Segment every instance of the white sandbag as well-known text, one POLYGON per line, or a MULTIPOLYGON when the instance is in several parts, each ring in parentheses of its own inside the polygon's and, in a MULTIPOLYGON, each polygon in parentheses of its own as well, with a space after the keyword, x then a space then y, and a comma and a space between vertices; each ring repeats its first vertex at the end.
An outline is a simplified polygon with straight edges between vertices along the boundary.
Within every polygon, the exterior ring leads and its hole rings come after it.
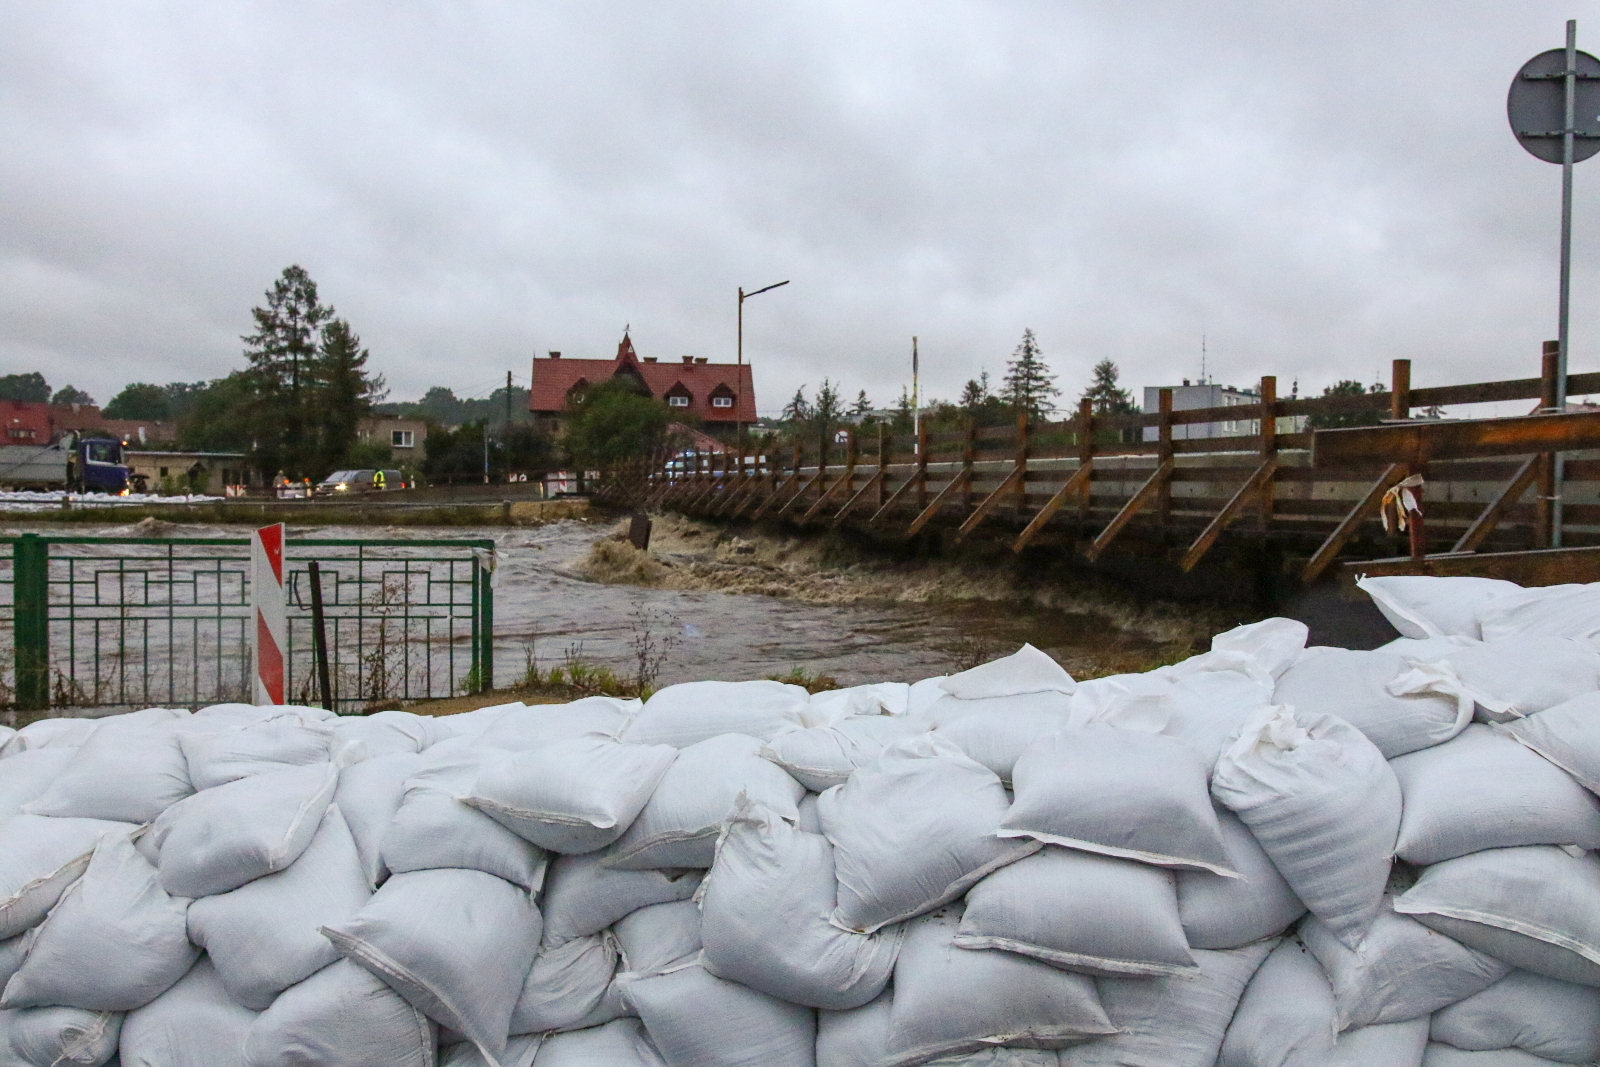
POLYGON ((1350 1030, 1336 1037, 1333 1021, 1335 1007, 1333 993, 1316 960, 1299 942, 1291 938, 1280 943, 1255 973, 1237 1007, 1217 1060, 1217 1067, 1419 1067, 1428 1038, 1427 1018, 1350 1030))
POLYGON ((245 1043, 245 1062, 248 1067, 432 1067, 435 1063, 435 1034, 431 1021, 372 973, 347 960, 340 960, 285 991, 253 1022, 245 1043))
POLYGON ((942 699, 947 695, 941 684, 948 676, 935 676, 912 683, 907 694, 907 704, 905 714, 913 716, 923 716, 935 701, 942 699))
MULTIPOLYGON (((573 1029, 608 1021, 600 1018, 617 968, 618 954, 615 940, 608 932, 569 940, 555 946, 546 946, 540 950, 520 987, 510 1022, 510 1033, 529 1033, 573 1029)), ((613 1018, 621 1012, 615 1011, 609 1015, 613 1018)))
MULTIPOLYGON (((508 1039, 506 1049, 500 1058, 500 1067, 533 1067, 537 1054, 544 1040, 542 1035, 519 1035, 508 1039)), ((445 1049, 441 1047, 438 1061, 439 1067, 490 1067, 477 1048, 469 1042, 460 1042, 445 1049)))
POLYGON ((668 1067, 815 1067, 815 1014, 812 1009, 788 1003, 710 974, 700 966, 691 966, 660 975, 639 979, 628 984, 626 995, 643 1022, 651 1040, 668 1067))
POLYGON ((1041 851, 991 873, 968 891, 965 912, 952 943, 960 948, 1012 952, 1071 970, 1106 976, 1166 976, 1195 971, 1196 962, 1187 945, 1180 921, 1172 872, 1146 864, 1049 845, 1041 851))
POLYGON ((394 875, 353 919, 322 929, 343 955, 378 975, 421 1012, 470 1038, 493 1064, 504 1049, 518 994, 535 956, 540 932, 539 914, 524 889, 476 870, 427 870, 394 875))
POLYGON ((63 1007, 43 1007, 10 1011, 0 1010, 0 1067, 98 1067, 111 1061, 116 1056, 120 1031, 124 1017, 122 1013, 95 1012, 63 1007))
POLYGON ((1355 584, 1369 596, 1382 614, 1404 637, 1417 639, 1453 636, 1482 639, 1478 616, 1499 597, 1522 592, 1522 587, 1513 582, 1497 579, 1463 576, 1407 576, 1362 577, 1355 584))
POLYGON ((906 714, 911 687, 905 683, 876 683, 820 692, 811 695, 807 717, 816 722, 832 724, 854 716, 898 716, 906 714))
POLYGON ((886 1056, 892 1008, 892 991, 887 991, 866 1005, 846 1011, 819 1011, 816 1047, 816 1067, 875 1067, 886 1056))
POLYGON ((1010 806, 998 777, 932 734, 891 745, 879 759, 859 769, 847 782, 822 793, 817 804, 823 832, 834 848, 838 903, 829 920, 848 932, 869 933, 954 900, 989 872, 1041 848, 1037 841, 1000 839, 994 833, 1010 806))
POLYGON ((38 797, 62 771, 73 755, 75 749, 64 747, 23 750, 5 759, 0 771, 0 822, 19 814, 23 806, 38 797))
POLYGON ((94 731, 43 794, 23 807, 26 813, 59 817, 81 817, 141 823, 152 821, 170 805, 194 792, 180 745, 182 734, 169 722, 151 725, 144 722, 107 722, 94 731))
POLYGON ((3 989, 5 983, 19 970, 24 959, 27 939, 25 934, 20 934, 0 942, 0 989, 3 989))
POLYGON ((1011 952, 960 949, 951 943, 960 923, 959 908, 945 908, 909 924, 895 970, 888 1048, 882 1067, 908 1067, 944 1056, 977 1051, 996 1045, 1033 1048, 1061 1048, 1116 1031, 1101 1007, 1091 979, 1011 952))
POLYGON ((0 758, 4 757, 7 743, 19 732, 14 727, 0 725, 0 758))
POLYGON ((1212 1067, 1245 987, 1277 942, 1272 939, 1226 951, 1195 951, 1198 973, 1158 978, 1102 978, 1096 983, 1101 1003, 1118 1034, 1088 1042, 1063 1054, 1073 1067, 1212 1067))
POLYGON ((571 939, 597 933, 638 909, 651 905, 691 899, 703 878, 700 870, 666 871, 621 871, 604 866, 598 854, 558 857, 551 866, 542 901, 545 945, 558 945, 571 939))
POLYGON ((1460 681, 1463 693, 1475 700, 1475 717, 1484 722, 1506 722, 1553 707, 1582 694, 1600 691, 1600 656, 1588 642, 1535 634, 1502 637, 1460 649, 1444 657, 1460 681))
POLYGON ((952 696, 962 699, 977 699, 1045 692, 1073 693, 1077 683, 1056 661, 1030 644, 1024 644, 1018 652, 948 677, 939 682, 939 687, 952 696))
POLYGON ((1307 910, 1248 829, 1232 812, 1217 804, 1218 824, 1232 869, 1240 876, 1231 879, 1208 871, 1178 870, 1176 884, 1179 917, 1191 948, 1221 950, 1241 947, 1281 933, 1307 910))
POLYGON ((467 795, 485 767, 506 758, 505 753, 463 741, 448 741, 431 747, 422 757, 417 771, 406 781, 403 801, 383 834, 379 852, 382 865, 393 874, 432 869, 468 869, 482 871, 535 891, 542 883, 546 855, 520 835, 467 802, 467 795))
POLYGON ((1422 1018, 1440 1008, 1484 990, 1508 974, 1511 966, 1466 946, 1386 907, 1379 915, 1357 953, 1347 947, 1314 917, 1300 928, 1301 941, 1319 963, 1332 988, 1336 1006, 1335 1025, 1339 1031, 1422 1018))
POLYGON ((1275 617, 1255 623, 1241 625, 1212 637, 1211 649, 1216 652, 1234 652, 1249 656, 1270 676, 1277 678, 1294 663, 1306 646, 1309 629, 1304 623, 1294 619, 1275 617))
POLYGON ((743 733, 767 742, 784 732, 820 724, 808 718, 810 694, 800 686, 772 681, 700 681, 667 686, 651 696, 622 733, 621 740, 638 745, 670 745, 680 749, 723 733, 743 733))
POLYGON ((806 832, 819 834, 823 833, 817 801, 819 794, 808 792, 802 798, 797 807, 797 817, 796 824, 798 828, 806 832))
POLYGON ((689 961, 702 950, 700 906, 692 899, 652 905, 636 910, 616 923, 614 933, 620 956, 620 967, 637 974, 659 973, 689 961))
POLYGON ((332 799, 340 771, 335 763, 321 763, 259 773, 204 790, 177 803, 163 812, 145 835, 161 855, 158 866, 163 887, 174 896, 195 898, 227 892, 255 879, 288 868, 309 845, 332 799))
POLYGON ((1016 763, 1023 753, 1037 741, 1061 730, 1067 723, 1068 715, 1061 711, 1029 711, 1007 715, 969 715, 951 720, 937 729, 938 735, 953 744, 972 759, 994 772, 1005 783, 1010 783, 1016 763))
POLYGON ((1162 866, 1202 869, 1233 877, 1208 790, 1209 767, 1189 743, 1143 729, 1147 725, 1120 715, 1109 720, 1070 728, 1036 743, 1019 758, 1012 773, 1016 800, 1000 824, 999 835, 1008 838, 1022 837, 1162 866))
POLYGON ((309 846, 287 870, 259 878, 233 891, 196 900, 189 908, 187 919, 189 939, 207 951, 232 999, 257 1011, 265 1009, 280 992, 334 962, 340 954, 320 932, 320 927, 347 921, 371 898, 371 887, 338 806, 328 807, 309 846))
POLYGON ((797 818, 796 804, 806 789, 779 766, 761 757, 762 741, 744 734, 725 734, 683 748, 627 831, 607 851, 605 863, 618 869, 710 868, 720 829, 741 796, 791 821, 797 818))
POLYGON ((1565 981, 1600 987, 1600 858, 1588 851, 1575 856, 1560 847, 1541 845, 1487 850, 1443 862, 1424 869, 1416 885, 1395 900, 1394 909, 1447 936, 1517 967, 1565 981))
POLYGON ((1445 1044, 1429 1043, 1422 1060, 1422 1067, 1548 1067, 1552 1061, 1515 1048, 1486 1051, 1464 1051, 1445 1044))
POLYGON ((514 753, 484 767, 465 801, 529 841, 554 852, 577 854, 594 851, 619 839, 640 812, 678 754, 677 749, 665 744, 620 743, 595 734, 552 743, 536 751, 514 753))
POLYGON ((663 1060, 646 1039, 640 1020, 631 1017, 616 1020, 594 1028, 551 1035, 541 1044, 534 1062, 535 1067, 662 1067, 663 1060))
POLYGON ((833 850, 826 838, 799 830, 778 812, 757 801, 742 799, 717 846, 716 863, 706 878, 701 899, 704 965, 710 973, 793 1003, 832 1010, 857 1008, 879 995, 892 974, 900 939, 899 929, 870 935, 844 931, 826 921, 837 900, 833 850))
POLYGON ((1528 588, 1498 596, 1478 609, 1477 616, 1483 640, 1488 641, 1513 636, 1545 636, 1584 640, 1600 635, 1600 584, 1569 584, 1537 588, 1528 588))
POLYGON ((1300 659, 1278 679, 1273 699, 1276 703, 1295 708, 1301 715, 1332 714, 1351 724, 1369 738, 1388 759, 1447 741, 1459 733, 1472 718, 1473 701, 1459 696, 1453 678, 1438 673, 1418 674, 1404 656, 1378 651, 1362 651, 1330 648, 1300 659))
POLYGON ((420 768, 421 756, 415 753, 393 752, 342 768, 334 798, 354 840, 369 882, 375 888, 388 873, 382 862, 381 847, 384 836, 399 810, 405 796, 405 784, 420 768))
POLYGON ((501 718, 526 708, 520 701, 505 704, 482 707, 469 711, 428 717, 427 728, 431 738, 429 748, 448 740, 461 739, 477 745, 477 738, 501 718))
POLYGON ((100 724, 100 720, 77 718, 48 718, 37 720, 12 733, 0 747, 0 759, 8 758, 23 752, 49 747, 77 748, 81 746, 100 724))
POLYGON ((1600 692, 1575 697, 1556 706, 1510 722, 1494 725, 1495 729, 1513 738, 1568 773, 1591 792, 1600 792, 1600 692))
POLYGON ((1380 910, 1400 820, 1401 794, 1395 775, 1374 744, 1347 722, 1330 715, 1299 715, 1287 708, 1268 708, 1253 718, 1219 761, 1212 778, 1212 794, 1240 817, 1301 901, 1347 945, 1357 946, 1380 910))
POLYGON ((128 834, 136 828, 129 823, 106 820, 57 818, 23 814, 0 822, 0 939, 9 939, 41 922, 68 887, 83 874, 99 839, 109 833, 128 834))
POLYGON ((417 754, 430 746, 435 738, 434 733, 430 728, 433 718, 395 710, 388 710, 362 716, 341 716, 332 722, 339 743, 360 742, 369 760, 396 754, 417 754))
POLYGON ((855 769, 877 759, 889 744, 927 732, 933 724, 919 717, 874 715, 844 719, 830 725, 818 726, 779 735, 761 748, 761 755, 781 767, 809 790, 819 792, 844 782, 855 769))
POLYGON ((983 723, 996 723, 1015 717, 1034 717, 1046 715, 1068 716, 1075 697, 1053 690, 1043 692, 980 698, 962 698, 946 695, 930 704, 918 718, 924 718, 936 728, 946 728, 962 720, 975 719, 983 723))
POLYGON ((558 705, 516 705, 496 719, 475 738, 476 743, 510 751, 536 750, 552 743, 595 733, 614 738, 618 737, 641 705, 641 701, 597 696, 558 705))
POLYGON ((189 901, 169 896, 160 886, 155 869, 137 852, 126 834, 108 834, 99 841, 82 878, 71 885, 41 925, 31 932, 24 964, 6 984, 0 1008, 63 1006, 95 1011, 126 1011, 148 1004, 178 980, 192 965, 198 952, 186 937, 185 914, 189 901))
POLYGON ((1591 849, 1600 847, 1600 800, 1558 767, 1505 734, 1476 722, 1448 743, 1397 758, 1390 763, 1402 787, 1403 813, 1396 847, 1399 857, 1413 864, 1427 865, 1485 849, 1540 844, 1564 844, 1591 849))
POLYGON ((1430 1039, 1464 1050, 1492 1050, 1518 1048, 1548 1060, 1586 1065, 1600 1060, 1600 989, 1565 982, 1517 969, 1484 990, 1436 1012, 1430 1022, 1430 1039))
POLYGON ((180 742, 194 789, 203 791, 251 776, 291 767, 326 763, 332 758, 332 745, 337 734, 331 724, 297 715, 281 715, 263 721, 213 732, 182 734, 180 742))
POLYGON ((128 1014, 123 1025, 120 1042, 121 1067, 243 1067, 245 1041, 258 1012, 233 1003, 207 956, 202 955, 183 978, 150 1003, 128 1014))

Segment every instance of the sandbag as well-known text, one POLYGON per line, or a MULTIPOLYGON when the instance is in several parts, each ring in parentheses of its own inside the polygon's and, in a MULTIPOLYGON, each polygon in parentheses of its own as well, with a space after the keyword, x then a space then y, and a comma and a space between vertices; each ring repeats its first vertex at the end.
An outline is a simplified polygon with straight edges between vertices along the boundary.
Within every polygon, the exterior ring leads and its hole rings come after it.
POLYGON ((1300 715, 1333 714, 1358 729, 1389 759, 1447 741, 1458 734, 1472 718, 1474 706, 1470 698, 1460 697, 1454 676, 1435 673, 1418 674, 1404 656, 1382 651, 1363 651, 1334 648, 1311 648, 1277 680, 1273 701, 1295 709, 1300 715))
POLYGON ((1565 771, 1591 792, 1600 793, 1600 693, 1586 693, 1545 710, 1493 727, 1529 748, 1565 771))
POLYGON ((180 801, 162 813, 145 836, 159 852, 158 868, 163 888, 175 896, 195 898, 228 892, 257 878, 289 867, 308 846, 332 800, 340 769, 333 763, 320 763, 257 773, 208 789, 180 801))
POLYGON ((72 883, 82 875, 100 838, 109 833, 128 834, 136 828, 126 822, 92 819, 60 818, 22 814, 0 822, 0 939, 10 939, 40 922, 72 883))
POLYGON ((1040 843, 1031 839, 1009 840, 994 836, 1009 807, 1004 788, 996 775, 932 734, 892 745, 881 758, 859 769, 847 782, 820 795, 817 809, 825 836, 834 847, 838 903, 829 920, 847 931, 868 933, 932 909, 959 896, 984 875, 1039 849, 1040 843))
POLYGON ((126 1011, 143 1006, 165 991, 189 969, 198 953, 186 937, 185 915, 189 901, 169 896, 160 886, 155 869, 137 852, 126 834, 108 834, 99 841, 81 879, 69 887, 41 925, 31 932, 23 966, 7 981, 0 1008, 63 1006, 95 1011, 126 1011))
POLYGON ((182 734, 171 723, 121 722, 107 721, 93 732, 43 794, 23 807, 24 812, 46 816, 91 818, 140 823, 151 822, 170 805, 194 792, 180 745, 182 734))
POLYGON ((332 745, 337 733, 331 724, 296 714, 282 714, 266 720, 206 733, 182 733, 180 743, 194 789, 203 791, 251 776, 281 770, 287 767, 324 764, 332 758, 332 745))
POLYGON ((401 807, 406 793, 405 784, 421 767, 421 756, 415 753, 394 752, 341 768, 335 799, 353 838, 369 883, 375 887, 386 877, 387 871, 382 862, 381 848, 384 836, 401 807))
POLYGON ((1208 789, 1208 767, 1189 743, 1146 731, 1118 719, 1069 728, 1036 743, 1017 761, 1013 774, 1015 801, 999 825, 1002 838, 1022 837, 1161 866, 1208 870, 1230 877, 1238 874, 1230 868, 1208 789))
POLYGON ((965 912, 952 943, 960 948, 1012 952, 1070 970, 1096 975, 1167 976, 1194 971, 1197 964, 1187 945, 1180 921, 1172 872, 1146 864, 1049 845, 1038 852, 989 874, 967 892, 965 912))
POLYGON ((72 758, 75 750, 66 746, 24 750, 6 758, 0 770, 0 823, 20 813, 23 806, 38 797, 61 772, 72 758))
POLYGON ((1254 623, 1241 625, 1212 637, 1210 647, 1213 652, 1236 653, 1248 656, 1268 675, 1275 679, 1281 676, 1297 659, 1306 646, 1310 628, 1298 620, 1281 617, 1273 617, 1254 623))
POLYGON ((990 697, 959 698, 951 695, 946 695, 935 701, 914 718, 926 720, 936 728, 945 728, 964 720, 975 719, 982 723, 997 724, 1014 717, 1049 715, 1067 716, 1073 705, 1074 697, 1058 691, 1050 691, 990 697))
POLYGON ((1481 991, 1501 979, 1512 969, 1508 965, 1440 934, 1409 917, 1385 908, 1378 916, 1358 952, 1347 948, 1315 917, 1302 925, 1298 936, 1321 966, 1335 998, 1335 1025, 1340 1032, 1371 1025, 1415 1020, 1481 991))
POLYGON ((1231 867, 1239 876, 1231 879, 1208 871, 1181 870, 1175 875, 1179 917, 1190 948, 1221 950, 1242 947, 1280 933, 1307 910, 1248 829, 1231 811, 1216 805, 1218 824, 1231 867))
POLYGON ((1535 634, 1517 634, 1465 647, 1443 657, 1461 681, 1462 691, 1476 702, 1475 717, 1482 722, 1507 722, 1560 704, 1571 698, 1600 690, 1600 656, 1589 642, 1535 634))
POLYGON ((977 1051, 996 1045, 1033 1048, 1061 1048, 1115 1032, 1099 1002, 1091 979, 1014 953, 958 948, 951 943, 960 923, 959 909, 949 906, 909 924, 895 970, 887 1054, 880 1067, 909 1067, 945 1056, 977 1051))
POLYGON ((788 1003, 714 976, 698 965, 640 979, 628 984, 626 996, 643 1022, 654 1045, 668 1067, 815 1067, 815 1014, 812 1009, 788 1003))
POLYGON ((514 753, 484 767, 465 801, 532 843, 559 853, 578 854, 594 851, 619 839, 639 813, 679 753, 670 745, 619 743, 593 734, 553 743, 536 751, 514 753))
POLYGON ((888 990, 864 1006, 844 1011, 819 1011, 816 1047, 816 1067, 875 1067, 886 1055, 892 1008, 892 991, 888 990))
MULTIPOLYGON (((568 940, 558 945, 541 948, 521 984, 510 1021, 510 1032, 516 1034, 573 1029, 608 1021, 605 1002, 617 968, 618 954, 615 940, 608 932, 568 940)), ((622 1012, 613 1009, 608 1016, 612 1019, 622 1012)))
POLYGON ((321 929, 345 957, 372 971, 426 1015, 463 1033, 493 1064, 503 1051, 517 997, 534 958, 540 934, 539 914, 524 890, 510 883, 476 870, 426 870, 393 875, 353 919, 321 929))
POLYGON ((877 759, 891 743, 927 732, 932 724, 920 717, 875 715, 849 718, 827 725, 781 734, 763 746, 761 755, 781 767, 809 790, 819 792, 846 781, 854 770, 877 759))
POLYGON ((660 1067, 664 1062, 645 1037, 640 1020, 631 1017, 616 1020, 593 1028, 551 1035, 541 1044, 534 1062, 535 1067, 660 1067))
POLYGON ((1401 796, 1396 776, 1373 743, 1346 722, 1330 715, 1299 715, 1287 708, 1268 708, 1253 718, 1218 763, 1212 778, 1212 794, 1240 817, 1301 901, 1348 946, 1356 947, 1380 911, 1400 820, 1401 796))
POLYGON ((1056 661, 1030 644, 1024 644, 1018 652, 945 678, 938 683, 940 689, 958 699, 979 699, 1045 692, 1073 693, 1077 683, 1056 661))
POLYGON ((339 807, 328 807, 309 846, 289 869, 255 880, 231 892, 195 900, 187 915, 189 939, 206 950, 232 1000, 257 1011, 266 1009, 279 993, 339 959, 339 953, 320 932, 320 927, 347 921, 372 897, 371 888, 339 807))
POLYGON ((77 748, 81 746, 94 731, 102 720, 77 718, 48 718, 37 720, 13 732, 0 747, 0 759, 7 759, 23 752, 49 747, 77 748))
POLYGON ((1600 584, 1567 584, 1563 585, 1524 589, 1497 596, 1480 607, 1476 612, 1483 641, 1515 636, 1552 637, 1587 640, 1600 635, 1600 584))
POLYGON ((1394 902, 1394 910, 1464 944, 1517 967, 1565 981, 1600 987, 1600 858, 1588 851, 1575 856, 1556 846, 1541 845, 1487 850, 1439 863, 1424 869, 1417 883, 1394 902))
POLYGON ((632 912, 649 905, 690 899, 699 887, 703 872, 698 870, 634 871, 615 870, 604 865, 599 854, 558 857, 552 865, 543 896, 544 944, 553 946, 575 938, 597 933, 632 912))
POLYGON ((119 1036, 124 1017, 122 1013, 95 1012, 63 1007, 42 1007, 17 1010, 0 1010, 0 1067, 98 1067, 111 1061, 117 1052, 119 1036))
POLYGON ((406 780, 403 801, 382 836, 379 853, 382 866, 394 874, 433 869, 470 869, 490 874, 534 891, 542 884, 546 856, 525 838, 472 805, 467 795, 485 767, 506 757, 500 751, 477 746, 466 741, 448 741, 435 746, 422 756, 418 770, 406 780))
POLYGON ((943 699, 947 694, 940 686, 947 676, 935 676, 916 681, 910 685, 907 694, 907 702, 905 714, 915 717, 924 716, 931 705, 938 700, 943 699))
POLYGON ((21 934, 0 942, 0 990, 4 985, 20 968, 25 955, 26 934, 21 934))
POLYGON ((911 686, 905 683, 875 683, 813 693, 808 703, 807 719, 819 723, 833 724, 850 717, 900 716, 906 714, 911 686))
POLYGON ((1456 636, 1478 640, 1482 638, 1478 615, 1500 597, 1522 592, 1522 587, 1513 582, 1498 579, 1464 576, 1441 577, 1404 575, 1359 578, 1355 585, 1369 596, 1382 614, 1404 637, 1417 639, 1456 636))
MULTIPOLYGON (((543 1035, 519 1035, 508 1039, 506 1049, 500 1058, 500 1067, 532 1067, 543 1040, 543 1035)), ((438 1067, 491 1067, 479 1051, 471 1042, 459 1042, 449 1047, 439 1049, 438 1067)))
POLYGON ((1427 1048, 1422 1060, 1422 1067, 1549 1067, 1550 1061, 1515 1048, 1486 1051, 1464 1051, 1448 1045, 1431 1043, 1427 1048))
POLYGON ((475 738, 477 744, 512 751, 533 751, 557 741, 580 737, 592 733, 617 738, 641 705, 639 701, 597 696, 584 698, 561 705, 515 705, 505 714, 498 717, 475 738))
POLYGON ((374 975, 348 960, 340 960, 285 991, 252 1024, 245 1043, 245 1062, 248 1067, 424 1067, 435 1067, 435 1033, 430 1020, 374 975))
POLYGON ((702 950, 700 905, 691 899, 647 906, 635 911, 615 923, 614 934, 621 958, 620 964, 626 971, 638 974, 658 973, 689 961, 702 950))
POLYGON ((1586 1065, 1600 1060, 1600 989, 1565 982, 1517 969, 1484 990, 1436 1012, 1430 1022, 1430 1039, 1464 1050, 1493 1050, 1517 1048, 1551 1061, 1586 1065))
POLYGON ((1030 710, 1008 715, 969 715, 955 719, 938 728, 937 735, 953 744, 972 759, 995 773, 1003 783, 1010 783, 1017 760, 1037 741, 1061 730, 1068 723, 1066 711, 1046 710, 1030 710))
POLYGON ((1226 951, 1195 950, 1198 973, 1158 978, 1102 978, 1096 983, 1101 1003, 1118 1034, 1095 1040, 1064 1053, 1072 1067, 1213 1067, 1243 990, 1277 942, 1272 939, 1226 951))
POLYGON ((757 801, 742 797, 717 846, 716 862, 705 881, 701 902, 704 967, 712 974, 793 1003, 833 1010, 857 1008, 879 995, 892 974, 900 938, 899 929, 873 934, 850 933, 826 921, 837 900, 833 850, 826 838, 800 831, 777 811, 757 801))
POLYGON ((207 956, 202 955, 183 978, 147 1005, 126 1015, 120 1039, 121 1067, 243 1067, 245 1038, 259 1013, 233 1003, 207 956))
POLYGON ((1315 958, 1293 938, 1281 942, 1255 973, 1241 998, 1220 1050, 1217 1067, 1419 1067, 1428 1038, 1428 1019, 1365 1027, 1334 1035, 1334 995, 1315 958))
POLYGON ((417 754, 429 747, 436 738, 436 732, 430 728, 435 718, 394 710, 388 710, 361 716, 341 716, 332 722, 339 743, 360 742, 368 760, 396 754, 417 754))
POLYGON ((797 807, 796 826, 805 832, 823 834, 818 807, 818 794, 808 792, 801 800, 797 807))
POLYGON ((667 745, 682 748, 724 733, 746 734, 767 742, 784 732, 820 724, 809 719, 810 694, 800 686, 772 681, 700 681, 667 686, 650 697, 624 730, 620 739, 635 745, 667 745))
POLYGON ((1397 758, 1390 763, 1402 788, 1403 808, 1396 853, 1410 864, 1427 865, 1485 849, 1540 844, 1566 844, 1589 849, 1600 847, 1600 801, 1559 768, 1512 738, 1481 724, 1471 724, 1460 736, 1445 744, 1397 758))
POLYGON ((771 809, 779 818, 797 819, 796 805, 806 789, 780 767, 760 756, 762 742, 745 734, 725 734, 683 748, 661 779, 651 797, 620 839, 606 851, 606 864, 619 869, 710 868, 716 850, 719 831, 741 797, 771 809))

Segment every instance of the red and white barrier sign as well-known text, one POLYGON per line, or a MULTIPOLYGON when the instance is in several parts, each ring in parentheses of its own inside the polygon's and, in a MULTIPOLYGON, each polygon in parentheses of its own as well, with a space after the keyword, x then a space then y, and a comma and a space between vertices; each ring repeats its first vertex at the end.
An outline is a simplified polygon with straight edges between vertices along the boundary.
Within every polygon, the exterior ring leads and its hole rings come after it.
POLYGON ((251 595, 254 620, 254 670, 253 701, 258 705, 277 705, 286 703, 286 603, 284 583, 284 524, 279 523, 257 529, 251 536, 251 595))

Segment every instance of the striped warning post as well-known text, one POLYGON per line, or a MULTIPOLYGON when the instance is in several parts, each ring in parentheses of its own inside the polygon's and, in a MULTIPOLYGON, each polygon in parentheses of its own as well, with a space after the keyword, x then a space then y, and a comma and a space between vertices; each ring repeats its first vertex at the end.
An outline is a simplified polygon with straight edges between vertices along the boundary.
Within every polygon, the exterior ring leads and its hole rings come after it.
POLYGON ((254 619, 254 668, 253 701, 258 705, 280 705, 285 703, 286 683, 285 650, 287 646, 286 623, 286 602, 284 586, 284 523, 278 523, 257 529, 251 536, 251 596, 254 619))

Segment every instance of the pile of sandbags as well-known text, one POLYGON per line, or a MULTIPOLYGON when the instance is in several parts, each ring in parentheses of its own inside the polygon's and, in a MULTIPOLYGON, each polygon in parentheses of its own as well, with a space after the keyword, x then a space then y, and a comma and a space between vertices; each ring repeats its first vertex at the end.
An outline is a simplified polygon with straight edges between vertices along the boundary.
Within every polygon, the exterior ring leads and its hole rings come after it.
POLYGON ((125 1067, 911 1067, 925 1063, 1054 1067, 1495 1067, 1600 1061, 1600 597, 1588 587, 1524 590, 1506 583, 1407 577, 1365 583, 1403 636, 1376 652, 1307 647, 1304 625, 1276 618, 1217 635, 1210 652, 1153 672, 1079 682, 1034 648, 953 676, 816 694, 772 681, 671 686, 642 703, 595 697, 560 706, 504 705, 439 720, 395 712, 339 719, 315 708, 220 705, 192 712, 156 708, 99 721, 46 720, 0 738, 0 1067, 120 1062, 125 1067))

